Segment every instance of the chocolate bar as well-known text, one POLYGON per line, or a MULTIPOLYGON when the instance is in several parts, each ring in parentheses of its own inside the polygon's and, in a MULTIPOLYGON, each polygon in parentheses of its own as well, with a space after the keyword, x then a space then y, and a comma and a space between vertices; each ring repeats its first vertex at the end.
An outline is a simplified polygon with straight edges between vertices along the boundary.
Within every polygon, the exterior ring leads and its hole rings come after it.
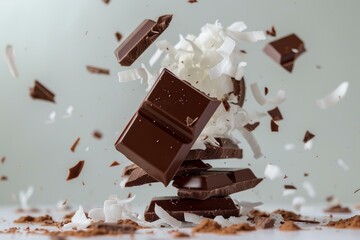
POLYGON ((147 208, 145 212, 145 220, 152 222, 158 219, 158 216, 154 213, 155 204, 161 207, 166 211, 173 217, 180 221, 184 221, 184 214, 185 212, 194 214, 208 218, 213 218, 219 215, 223 216, 224 218, 228 218, 232 216, 239 217, 239 210, 230 197, 220 198, 210 198, 205 201, 194 199, 183 199, 176 197, 157 197, 153 198, 150 204, 147 208))
POLYGON ((219 100, 209 97, 192 86, 188 83, 179 79, 172 73, 168 70, 164 69, 159 76, 153 87, 138 110, 124 129, 115 145, 116 149, 121 152, 128 158, 144 170, 152 177, 161 182, 166 186, 170 182, 185 159, 195 141, 209 120, 220 104, 219 100), (198 119, 190 126, 187 125, 187 118, 198 119))
POLYGON ((213 168, 206 171, 199 172, 199 175, 174 177, 173 187, 179 188, 178 192, 178 196, 182 198, 193 198, 203 200, 208 199, 212 197, 220 197, 227 196, 231 194, 249 189, 254 187, 263 180, 256 177, 250 169, 213 168))
POLYGON ((163 15, 158 18, 157 22, 149 19, 144 20, 127 38, 123 41, 115 51, 115 54, 120 65, 125 66, 131 66, 142 53, 154 42, 169 25, 172 19, 172 15, 163 15))
POLYGON ((269 43, 264 49, 264 52, 271 58, 278 63, 289 72, 292 72, 293 66, 295 61, 300 55, 306 51, 304 45, 303 41, 294 34, 289 35, 282 38, 269 43))
POLYGON ((205 144, 206 148, 205 150, 199 149, 194 149, 189 152, 185 159, 186 160, 194 160, 198 159, 207 160, 217 159, 236 158, 242 158, 242 149, 239 148, 231 139, 225 138, 215 138, 221 146, 213 146, 210 144, 205 144))
MULTIPOLYGON (((157 182, 159 182, 157 180, 152 177, 142 169, 133 163, 132 165, 127 166, 124 171, 123 176, 128 176, 128 179, 126 183, 125 182, 125 187, 129 187, 138 186, 150 183, 157 182)), ((193 161, 187 161, 182 164, 176 174, 176 176, 181 176, 195 174, 199 173, 201 171, 207 170, 211 168, 211 166, 199 160, 195 160, 193 161)))

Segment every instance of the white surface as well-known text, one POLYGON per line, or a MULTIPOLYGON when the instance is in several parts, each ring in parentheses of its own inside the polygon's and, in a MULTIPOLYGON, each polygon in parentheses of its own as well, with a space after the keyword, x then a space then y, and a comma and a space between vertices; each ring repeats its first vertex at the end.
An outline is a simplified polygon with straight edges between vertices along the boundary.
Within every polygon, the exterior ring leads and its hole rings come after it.
MULTIPOLYGON (((234 195, 238 200, 272 202, 292 202, 292 197, 282 197, 283 184, 293 184, 299 188, 296 195, 307 196, 301 186, 303 181, 309 181, 313 184, 317 194, 316 198, 307 201, 323 201, 326 196, 336 194, 344 201, 360 201, 360 193, 352 194, 360 186, 358 170, 360 166, 360 127, 359 122, 360 82, 359 59, 360 54, 359 1, 317 0, 247 0, 200 0, 195 4, 190 4, 185 0, 112 0, 108 6, 100 0, 0 0, 0 156, 7 156, 6 164, 0 166, 0 175, 6 174, 10 179, 6 182, 0 182, 0 205, 13 202, 12 194, 31 185, 35 185, 35 193, 29 203, 56 203, 60 198, 79 203, 101 203, 113 192, 125 197, 130 191, 138 196, 136 201, 146 203, 155 195, 173 195, 176 191, 171 187, 165 188, 159 184, 123 190, 118 187, 121 169, 129 162, 113 148, 113 144, 145 95, 146 85, 137 82, 118 84, 116 72, 126 69, 119 66, 113 53, 117 45, 114 35, 115 31, 120 31, 125 37, 145 18, 155 18, 162 14, 174 13, 173 22, 158 40, 167 39, 173 43, 177 42, 179 34, 198 33, 201 26, 218 19, 226 26, 236 21, 243 20, 251 30, 269 29, 274 24, 280 37, 294 32, 305 41, 307 51, 296 62, 291 75, 261 51, 267 41, 244 46, 248 53, 248 63, 245 75, 249 81, 258 81, 260 89, 267 85, 270 91, 268 97, 273 97, 280 88, 286 91, 287 100, 281 107, 284 118, 280 123, 280 133, 271 133, 266 120, 254 133, 262 147, 264 158, 257 160, 253 159, 251 150, 244 144, 244 160, 228 160, 226 166, 246 167, 248 163, 258 176, 262 176, 267 163, 278 165, 289 179, 265 180, 253 190, 234 195), (343 81, 349 81, 349 89, 344 99, 330 109, 320 110, 315 101, 331 92, 343 81), (38 79, 56 93, 56 105, 29 99, 28 90, 33 84, 34 79, 38 79), (4 58, 6 44, 11 44, 14 48, 19 79, 12 78, 4 58), (65 181, 68 169, 81 159, 87 160, 79 178, 69 182, 65 181), (85 68, 87 64, 110 68, 111 76, 90 75, 85 68), (307 129, 316 134, 312 150, 304 151, 302 139, 307 129), (76 153, 71 153, 69 149, 77 137, 82 137, 76 153), (105 134, 102 140, 93 139, 92 133, 97 128, 105 134), (345 172, 336 162, 341 157, 351 170, 345 172), (69 118, 62 118, 70 104, 74 107, 73 116, 69 118), (45 124, 53 110, 57 112, 54 124, 45 124), (122 166, 113 168, 107 167, 115 160, 121 161, 122 166), (293 143, 295 147, 292 151, 284 151, 283 145, 293 143), (303 177, 304 171, 310 174, 308 178, 303 177)), ((156 47, 152 45, 132 67, 139 67, 142 61, 147 63, 156 47)), ((246 104, 257 106, 249 91, 246 104)), ((219 161, 217 165, 224 166, 224 161, 219 161)))
MULTIPOLYGON (((359 239, 360 230, 337 229, 319 226, 318 224, 311 225, 309 224, 296 223, 304 229, 304 230, 292 232, 282 232, 277 229, 259 230, 248 232, 242 232, 236 235, 232 235, 228 236, 211 234, 197 234, 191 237, 194 239, 202 239, 206 240, 213 239, 238 239, 240 238, 244 240, 257 239, 272 239, 283 240, 294 239, 309 240, 307 239, 346 240, 359 239)), ((168 228, 158 228, 156 229, 146 229, 137 231, 133 239, 129 235, 109 237, 101 236, 87 239, 131 239, 141 240, 146 239, 150 240, 161 239, 174 239, 168 232, 172 229, 168 228), (145 233, 153 230, 155 234, 147 234, 145 233)), ((19 217, 27 214, 24 213, 20 214, 15 212, 14 208, 3 208, 0 208, 1 217, 0 218, 0 230, 16 226, 23 228, 30 226, 27 224, 13 224, 12 222, 19 217)), ((17 239, 25 239, 30 240, 45 239, 49 239, 49 236, 34 235, 18 234, 14 235, 10 234, 0 234, 0 240, 17 239)), ((316 206, 305 208, 301 213, 303 216, 314 217, 318 220, 326 219, 325 215, 322 211, 322 207, 316 206)), ((54 212, 54 211, 49 214, 54 217, 54 220, 61 220, 62 218, 67 212, 54 212)), ((334 219, 339 218, 348 218, 355 214, 359 214, 360 212, 358 211, 351 214, 334 214, 334 219)), ((276 206, 269 206, 264 209, 271 211, 279 208, 276 206)), ((191 233, 191 228, 181 228, 180 231, 191 233)), ((45 211, 38 213, 38 215, 42 215, 46 213, 45 211)), ((71 239, 86 239, 84 238, 68 238, 71 239)), ((37 225, 30 225, 32 229, 37 225)), ((37 214, 29 213, 33 216, 36 216, 37 214)))

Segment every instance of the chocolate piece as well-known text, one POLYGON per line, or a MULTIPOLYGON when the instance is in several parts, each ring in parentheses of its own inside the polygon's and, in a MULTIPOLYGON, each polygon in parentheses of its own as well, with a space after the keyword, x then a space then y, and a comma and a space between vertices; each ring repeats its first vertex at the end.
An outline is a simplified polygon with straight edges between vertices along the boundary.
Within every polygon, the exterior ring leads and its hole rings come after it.
POLYGON ((115 36, 117 40, 117 41, 121 41, 122 37, 122 34, 120 32, 117 32, 116 31, 115 36))
POLYGON ((152 222, 158 219, 158 217, 154 211, 155 204, 161 207, 166 211, 173 217, 181 221, 184 221, 184 212, 191 213, 208 218, 213 218, 219 215, 223 216, 224 218, 228 218, 232 216, 239 217, 239 210, 236 206, 233 201, 230 197, 220 198, 211 198, 205 201, 194 199, 181 199, 177 197, 156 197, 158 198, 153 198, 149 206, 145 212, 145 220, 152 222))
POLYGON ((121 165, 120 164, 120 163, 116 161, 112 162, 112 164, 108 167, 113 167, 121 165))
POLYGON ((243 126, 244 128, 250 132, 256 129, 260 124, 260 122, 256 122, 252 124, 249 123, 243 126))
POLYGON ((273 37, 276 37, 276 30, 274 26, 271 26, 273 27, 269 30, 266 30, 266 34, 273 37))
POLYGON ((306 131, 305 136, 304 134, 303 142, 306 143, 315 137, 315 135, 308 131, 306 131))
POLYGON ((189 152, 185 159, 186 160, 206 159, 207 160, 216 159, 237 158, 242 158, 242 149, 239 148, 231 139, 223 138, 215 138, 220 145, 221 146, 212 146, 211 144, 207 143, 205 144, 206 148, 205 150, 199 149, 194 149, 189 152))
POLYGON ((278 132, 279 131, 279 127, 272 119, 271 122, 271 131, 274 132, 278 132))
POLYGON ((172 15, 163 15, 158 18, 157 22, 147 19, 142 22, 119 46, 115 51, 115 54, 120 65, 125 66, 131 66, 142 53, 155 41, 168 26, 172 19, 172 15))
POLYGON ((189 3, 197 3, 197 0, 188 0, 189 3))
POLYGON ((8 179, 8 177, 4 175, 3 175, 1 176, 0 177, 0 181, 7 181, 8 179))
POLYGON ((229 111, 230 110, 230 106, 229 102, 225 99, 224 100, 223 98, 222 103, 226 111, 229 111))
POLYGON ((82 160, 80 161, 73 167, 68 170, 68 174, 67 181, 71 180, 78 177, 80 174, 83 168, 84 164, 84 162, 86 161, 82 160))
POLYGON ((267 87, 265 87, 264 90, 265 97, 267 95, 269 91, 267 87))
POLYGON ((87 70, 91 73, 98 74, 103 74, 108 75, 110 74, 110 70, 108 69, 101 68, 92 66, 87 65, 89 66, 86 66, 87 70))
POLYGON ((286 189, 290 190, 288 189, 292 190, 296 190, 297 188, 295 186, 291 185, 284 185, 284 189, 286 189))
POLYGON ((93 133, 93 137, 97 139, 101 139, 103 136, 103 134, 99 131, 94 131, 93 133))
POLYGON ((199 172, 199 175, 174 177, 173 187, 179 188, 178 192, 178 196, 182 198, 192 198, 204 200, 213 197, 220 197, 225 196, 252 188, 262 181, 262 179, 256 177, 250 169, 213 168, 206 171, 199 172))
POLYGON ((245 81, 243 77, 241 80, 237 80, 234 78, 232 78, 232 81, 234 90, 233 92, 236 97, 237 95, 238 101, 237 105, 238 104, 241 108, 243 105, 245 100, 245 96, 246 90, 245 81))
POLYGON ((209 97, 186 82, 179 79, 167 69, 163 69, 152 89, 138 110, 127 125, 115 145, 117 150, 121 152, 129 159, 135 163, 151 176, 166 185, 170 182, 184 160, 195 141, 221 102, 209 97), (186 125, 186 118, 199 119, 190 127, 186 125))
POLYGON ((293 66, 295 61, 300 55, 306 51, 304 45, 303 41, 296 36, 295 34, 292 34, 287 36, 269 43, 268 43, 264 49, 264 52, 271 58, 278 63, 287 70, 287 71, 292 72, 293 66))
POLYGON ((6 159, 6 157, 4 156, 2 157, 1 158, 0 163, 3 164, 5 163, 6 159))
POLYGON ((75 152, 76 148, 79 143, 80 139, 80 137, 78 137, 72 145, 70 149, 72 151, 70 152, 75 152))
POLYGON ((278 107, 276 107, 273 109, 268 111, 268 113, 271 117, 273 121, 276 121, 283 120, 282 114, 281 113, 278 107))
POLYGON ((55 103, 54 97, 55 99, 55 94, 53 93, 38 81, 36 80, 33 88, 30 88, 30 96, 34 99, 38 99, 47 101, 55 103))

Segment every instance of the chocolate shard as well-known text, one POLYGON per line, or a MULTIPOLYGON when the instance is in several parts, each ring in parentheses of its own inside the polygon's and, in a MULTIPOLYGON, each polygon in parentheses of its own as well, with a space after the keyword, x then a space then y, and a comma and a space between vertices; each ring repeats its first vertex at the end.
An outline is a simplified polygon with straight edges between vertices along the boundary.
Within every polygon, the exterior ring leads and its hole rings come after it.
POLYGON ((194 160, 198 159, 207 160, 217 159, 236 158, 242 158, 242 149, 239 148, 231 139, 225 138, 216 138, 217 142, 221 145, 219 146, 213 146, 209 143, 205 144, 206 148, 205 150, 200 149, 196 149, 190 150, 190 151, 186 157, 185 160, 194 160))
POLYGON ((180 189, 178 191, 178 196, 182 198, 192 198, 202 200, 208 199, 214 197, 220 197, 227 196, 231 194, 253 188, 263 180, 256 177, 250 169, 213 168, 206 171, 201 172, 197 175, 184 177, 182 176, 174 178, 173 186, 180 189))
POLYGON ((70 152, 75 152, 76 148, 78 145, 80 141, 80 137, 78 137, 72 145, 70 149, 72 151, 70 152))
POLYGON ((118 166, 121 164, 117 161, 113 161, 109 167, 113 167, 118 166))
POLYGON ((80 161, 73 167, 68 170, 68 174, 67 181, 77 178, 80 174, 83 168, 85 162, 86 161, 82 160, 80 161))
POLYGON ((243 78, 240 80, 238 80, 234 78, 232 78, 233 87, 234 91, 233 92, 236 97, 237 95, 238 101, 237 105, 238 104, 241 108, 243 106, 245 99, 246 87, 244 78, 243 78))
POLYGON ((92 66, 87 65, 86 67, 89 72, 95 74, 101 74, 108 75, 110 74, 110 70, 108 69, 98 67, 92 66))
POLYGON ((306 143, 315 137, 315 135, 308 131, 306 131, 305 136, 304 134, 303 142, 306 143))
POLYGON ((292 72, 293 66, 295 61, 300 55, 306 51, 304 45, 303 41, 294 34, 289 35, 282 38, 269 43, 268 43, 264 49, 264 52, 271 58, 278 63, 287 70, 287 71, 292 72))
POLYGON ((273 37, 277 37, 276 36, 277 33, 275 28, 273 25, 270 30, 266 30, 266 34, 273 37))
POLYGON ((250 132, 255 130, 260 124, 260 122, 256 122, 252 124, 249 123, 243 126, 244 128, 250 132))
POLYGON ((284 185, 284 189, 291 190, 296 190, 297 188, 293 185, 284 185))
POLYGON ((172 19, 172 15, 163 15, 158 18, 157 22, 147 19, 142 22, 119 46, 115 51, 115 54, 120 65, 125 66, 131 66, 136 60, 161 34, 169 25, 172 19))
POLYGON ((270 123, 271 127, 271 131, 274 132, 278 132, 279 131, 279 127, 276 123, 275 121, 271 120, 271 125, 270 123))
POLYGON ((180 166, 185 159, 195 141, 209 120, 220 104, 219 100, 209 97, 184 81, 179 79, 165 68, 159 76, 152 89, 138 110, 124 129, 115 145, 116 149, 121 152, 130 160, 146 171, 150 176, 167 185, 175 175, 180 166), (187 116, 198 120, 190 127, 186 125, 187 116))
POLYGON ((122 34, 120 32, 116 32, 115 34, 115 38, 116 38, 118 42, 120 42, 122 38, 122 34))
POLYGON ((161 207, 173 217, 180 221, 184 221, 184 214, 185 212, 194 214, 208 218, 213 218, 220 215, 227 219, 232 216, 239 217, 239 210, 236 206, 233 201, 230 197, 220 198, 211 198, 205 201, 194 199, 183 199, 176 197, 159 197, 153 198, 145 213, 145 220, 152 222, 158 220, 158 216, 154 213, 155 204, 161 207))
POLYGON ((283 120, 283 117, 278 107, 276 107, 273 109, 268 111, 268 113, 271 117, 273 121, 278 121, 283 120))
POLYGON ((33 99, 37 99, 51 102, 55 103, 55 94, 53 93, 43 85, 37 80, 35 80, 35 83, 33 88, 30 88, 30 95, 33 99))

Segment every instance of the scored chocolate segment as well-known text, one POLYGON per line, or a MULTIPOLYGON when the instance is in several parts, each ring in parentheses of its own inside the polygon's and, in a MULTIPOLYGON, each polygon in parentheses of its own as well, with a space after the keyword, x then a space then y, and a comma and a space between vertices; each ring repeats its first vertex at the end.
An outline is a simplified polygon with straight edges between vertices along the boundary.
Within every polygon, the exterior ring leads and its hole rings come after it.
POLYGON ((179 79, 167 69, 164 69, 157 80, 150 92, 138 110, 127 125, 115 145, 117 150, 121 152, 129 159, 139 166, 151 176, 166 185, 170 182, 185 159, 193 144, 209 120, 220 104, 219 100, 209 97, 192 86, 188 83, 179 79), (189 117, 198 120, 190 126, 187 126, 186 121, 189 117))
POLYGON ((236 206, 233 201, 230 197, 220 198, 210 198, 205 201, 194 199, 183 199, 176 197, 157 197, 152 199, 152 200, 145 212, 145 220, 151 222, 158 220, 158 216, 154 213, 155 205, 156 204, 161 207, 168 213, 173 217, 180 221, 184 221, 184 213, 192 213, 204 217, 209 218, 213 218, 219 215, 225 217, 223 218, 228 218, 232 216, 237 217, 239 216, 239 210, 236 206))
POLYGON ((205 144, 206 148, 205 150, 199 149, 194 149, 189 152, 185 160, 194 160, 198 159, 207 160, 219 159, 234 158, 242 158, 242 149, 239 148, 231 139, 225 138, 215 138, 221 146, 214 146, 208 143, 205 144))
POLYGON ((164 15, 158 18, 157 22, 149 19, 144 20, 127 38, 123 41, 115 51, 115 54, 120 65, 125 66, 131 66, 142 53, 154 42, 169 25, 172 19, 172 15, 164 15))
POLYGON ((275 41, 268 43, 264 49, 264 52, 271 58, 278 63, 288 71, 292 73, 293 66, 295 61, 300 55, 306 51, 305 46, 304 48, 304 43, 298 36, 294 34, 289 35, 275 41))

